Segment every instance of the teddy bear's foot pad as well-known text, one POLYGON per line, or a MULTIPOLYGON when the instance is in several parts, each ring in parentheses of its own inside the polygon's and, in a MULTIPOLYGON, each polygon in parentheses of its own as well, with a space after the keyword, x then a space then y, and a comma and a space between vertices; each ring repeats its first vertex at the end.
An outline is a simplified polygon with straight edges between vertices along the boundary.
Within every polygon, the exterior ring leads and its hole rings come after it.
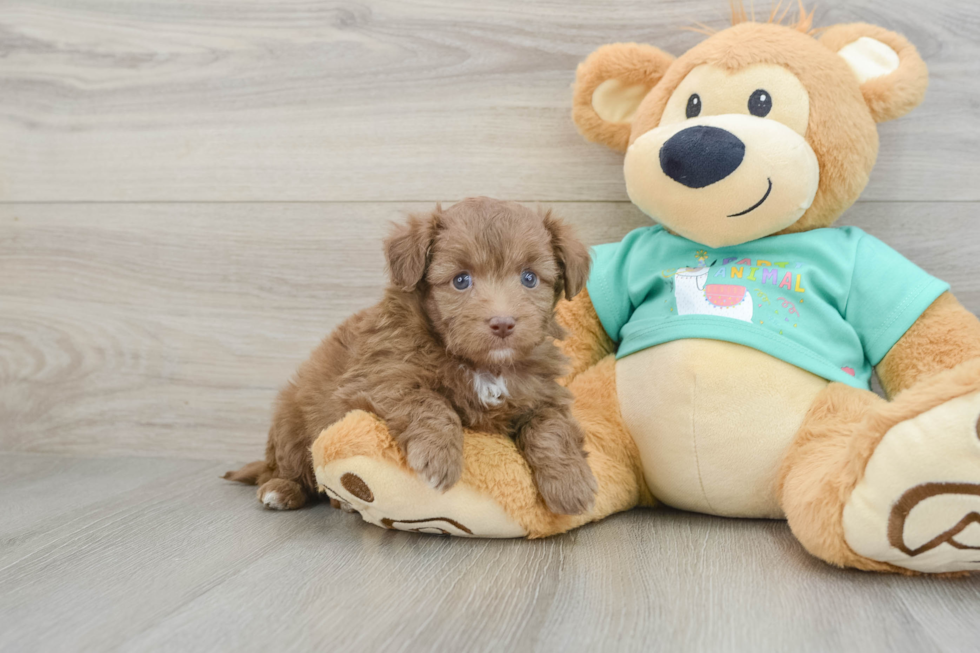
POLYGON ((869 460, 863 478, 854 489, 843 511, 843 523, 846 543, 859 555, 907 569, 926 573, 980 571, 980 394, 976 392, 949 401, 893 427, 886 433, 869 460))
POLYGON ((330 462, 315 469, 318 485, 336 507, 358 512, 366 522, 388 529, 467 537, 510 538, 527 536, 526 530, 509 516, 493 499, 468 487, 461 481, 445 492, 434 490, 416 475, 393 464, 364 456, 355 456, 330 462))

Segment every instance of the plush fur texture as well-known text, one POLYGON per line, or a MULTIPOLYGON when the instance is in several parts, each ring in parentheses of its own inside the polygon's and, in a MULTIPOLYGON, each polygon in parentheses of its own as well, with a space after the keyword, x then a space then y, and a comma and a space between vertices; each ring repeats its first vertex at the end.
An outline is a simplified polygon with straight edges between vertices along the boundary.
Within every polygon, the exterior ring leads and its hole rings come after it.
POLYGON ((265 466, 256 462, 226 476, 232 480, 260 483, 259 498, 270 508, 296 508, 317 491, 308 449, 320 432, 354 409, 368 410, 384 419, 397 444, 404 450, 408 464, 434 487, 444 490, 457 482, 463 469, 463 427, 513 436, 532 469, 538 488, 552 512, 580 515, 591 508, 596 484, 582 451, 583 433, 570 414, 571 394, 555 381, 564 373, 565 360, 553 342, 562 333, 554 317, 554 304, 563 293, 571 298, 584 286, 589 267, 588 253, 566 225, 549 213, 539 214, 517 204, 476 197, 397 226, 384 244, 392 282, 380 303, 349 318, 317 348, 280 395, 270 432, 265 466), (508 320, 507 332, 494 331, 499 320, 508 320), (457 287, 462 274, 466 287, 457 287))
POLYGON ((860 85, 861 92, 874 120, 879 123, 903 116, 920 104, 928 87, 928 70, 917 50, 904 36, 877 26, 859 23, 832 26, 820 34, 819 40, 822 45, 835 52, 862 37, 870 37, 887 45, 898 54, 900 64, 898 70, 890 74, 870 80, 860 85))
POLYGON ((615 351, 615 344, 607 334, 599 321, 587 289, 585 289, 572 300, 558 303, 556 314, 558 322, 566 331, 566 335, 558 344, 561 351, 568 358, 570 365, 569 373, 563 378, 563 383, 568 384, 580 373, 592 367, 607 356, 615 351))
POLYGON ((920 381, 971 360, 980 359, 980 320, 966 309, 951 293, 944 293, 926 310, 898 343, 893 347, 876 368, 879 379, 889 397, 893 397, 920 381))
POLYGON ((889 566, 864 559, 853 553, 845 543, 841 512, 868 458, 860 459, 852 455, 859 441, 876 437, 865 429, 863 422, 870 410, 884 403, 877 395, 841 384, 831 384, 814 403, 792 447, 786 456, 780 473, 777 492, 793 533, 811 554, 837 565, 884 571, 891 570, 889 566))
POLYGON ((866 465, 884 435, 893 427, 953 399, 980 390, 980 358, 975 358, 950 369, 937 373, 910 387, 891 401, 886 401, 874 394, 841 384, 831 384, 812 407, 791 449, 787 454, 780 475, 778 492, 793 533, 812 554, 836 565, 868 570, 915 574, 907 569, 865 558, 854 553, 846 544, 841 516, 850 493, 863 477, 866 465))
POLYGON ((625 152, 630 141, 631 124, 627 122, 612 123, 600 118, 593 106, 593 94, 600 84, 610 79, 616 79, 626 86, 641 85, 651 89, 658 83, 674 60, 672 56, 652 46, 633 43, 603 45, 578 66, 573 103, 573 118, 580 132, 590 141, 599 143, 618 151, 625 152))

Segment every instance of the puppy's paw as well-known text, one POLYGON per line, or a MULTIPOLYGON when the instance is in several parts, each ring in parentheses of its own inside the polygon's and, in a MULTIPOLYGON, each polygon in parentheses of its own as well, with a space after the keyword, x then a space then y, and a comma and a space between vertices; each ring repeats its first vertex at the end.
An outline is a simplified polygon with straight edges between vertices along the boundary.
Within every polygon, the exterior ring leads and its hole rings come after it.
POLYGON ((535 479, 539 492, 549 510, 555 514, 576 515, 588 513, 593 509, 597 490, 597 482, 584 456, 571 458, 559 464, 551 465, 543 469, 535 470, 535 479))
POLYGON ((442 441, 430 438, 424 438, 418 437, 409 441, 406 446, 406 456, 409 466, 424 479, 429 486, 436 490, 445 491, 452 487, 461 477, 463 469, 463 456, 461 439, 457 442, 449 440, 442 441))
POLYGON ((278 510, 295 510, 306 504, 306 495, 301 486, 293 481, 280 478, 274 478, 261 485, 257 492, 258 499, 267 509, 278 510))

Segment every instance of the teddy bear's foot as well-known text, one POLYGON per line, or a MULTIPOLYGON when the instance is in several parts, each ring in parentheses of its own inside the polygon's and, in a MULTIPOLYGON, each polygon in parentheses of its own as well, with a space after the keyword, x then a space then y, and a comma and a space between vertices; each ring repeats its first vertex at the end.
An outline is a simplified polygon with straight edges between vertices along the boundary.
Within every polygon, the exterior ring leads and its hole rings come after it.
POLYGON ((365 521, 387 529, 467 537, 513 538, 527 535, 526 531, 505 513, 499 505, 488 497, 460 484, 444 492, 433 489, 418 476, 395 465, 363 456, 356 456, 326 464, 316 469, 317 484, 338 507, 348 512, 358 512, 365 521))
POLYGON ((886 432, 869 459, 862 479, 855 487, 843 509, 844 537, 849 547, 860 556, 906 569, 926 573, 966 571, 980 571, 980 401, 980 392, 976 391, 947 401, 893 426, 886 432))
POLYGON ((401 451, 390 438, 382 422, 375 417, 360 411, 354 411, 342 420, 323 432, 312 447, 316 479, 320 490, 328 496, 333 506, 349 512, 358 512, 366 522, 388 529, 470 537, 514 538, 528 535, 527 530, 505 511, 494 498, 473 488, 465 477, 446 491, 436 490, 409 468, 401 451))

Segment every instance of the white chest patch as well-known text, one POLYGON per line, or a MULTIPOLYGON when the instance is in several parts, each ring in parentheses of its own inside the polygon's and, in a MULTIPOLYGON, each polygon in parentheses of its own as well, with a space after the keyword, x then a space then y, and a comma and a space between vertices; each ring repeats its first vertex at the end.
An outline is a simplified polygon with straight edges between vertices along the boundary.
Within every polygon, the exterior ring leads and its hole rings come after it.
POLYGON ((496 406, 502 403, 504 397, 508 397, 509 395, 505 378, 502 376, 495 376, 485 371, 472 371, 474 390, 481 403, 487 406, 496 406))

